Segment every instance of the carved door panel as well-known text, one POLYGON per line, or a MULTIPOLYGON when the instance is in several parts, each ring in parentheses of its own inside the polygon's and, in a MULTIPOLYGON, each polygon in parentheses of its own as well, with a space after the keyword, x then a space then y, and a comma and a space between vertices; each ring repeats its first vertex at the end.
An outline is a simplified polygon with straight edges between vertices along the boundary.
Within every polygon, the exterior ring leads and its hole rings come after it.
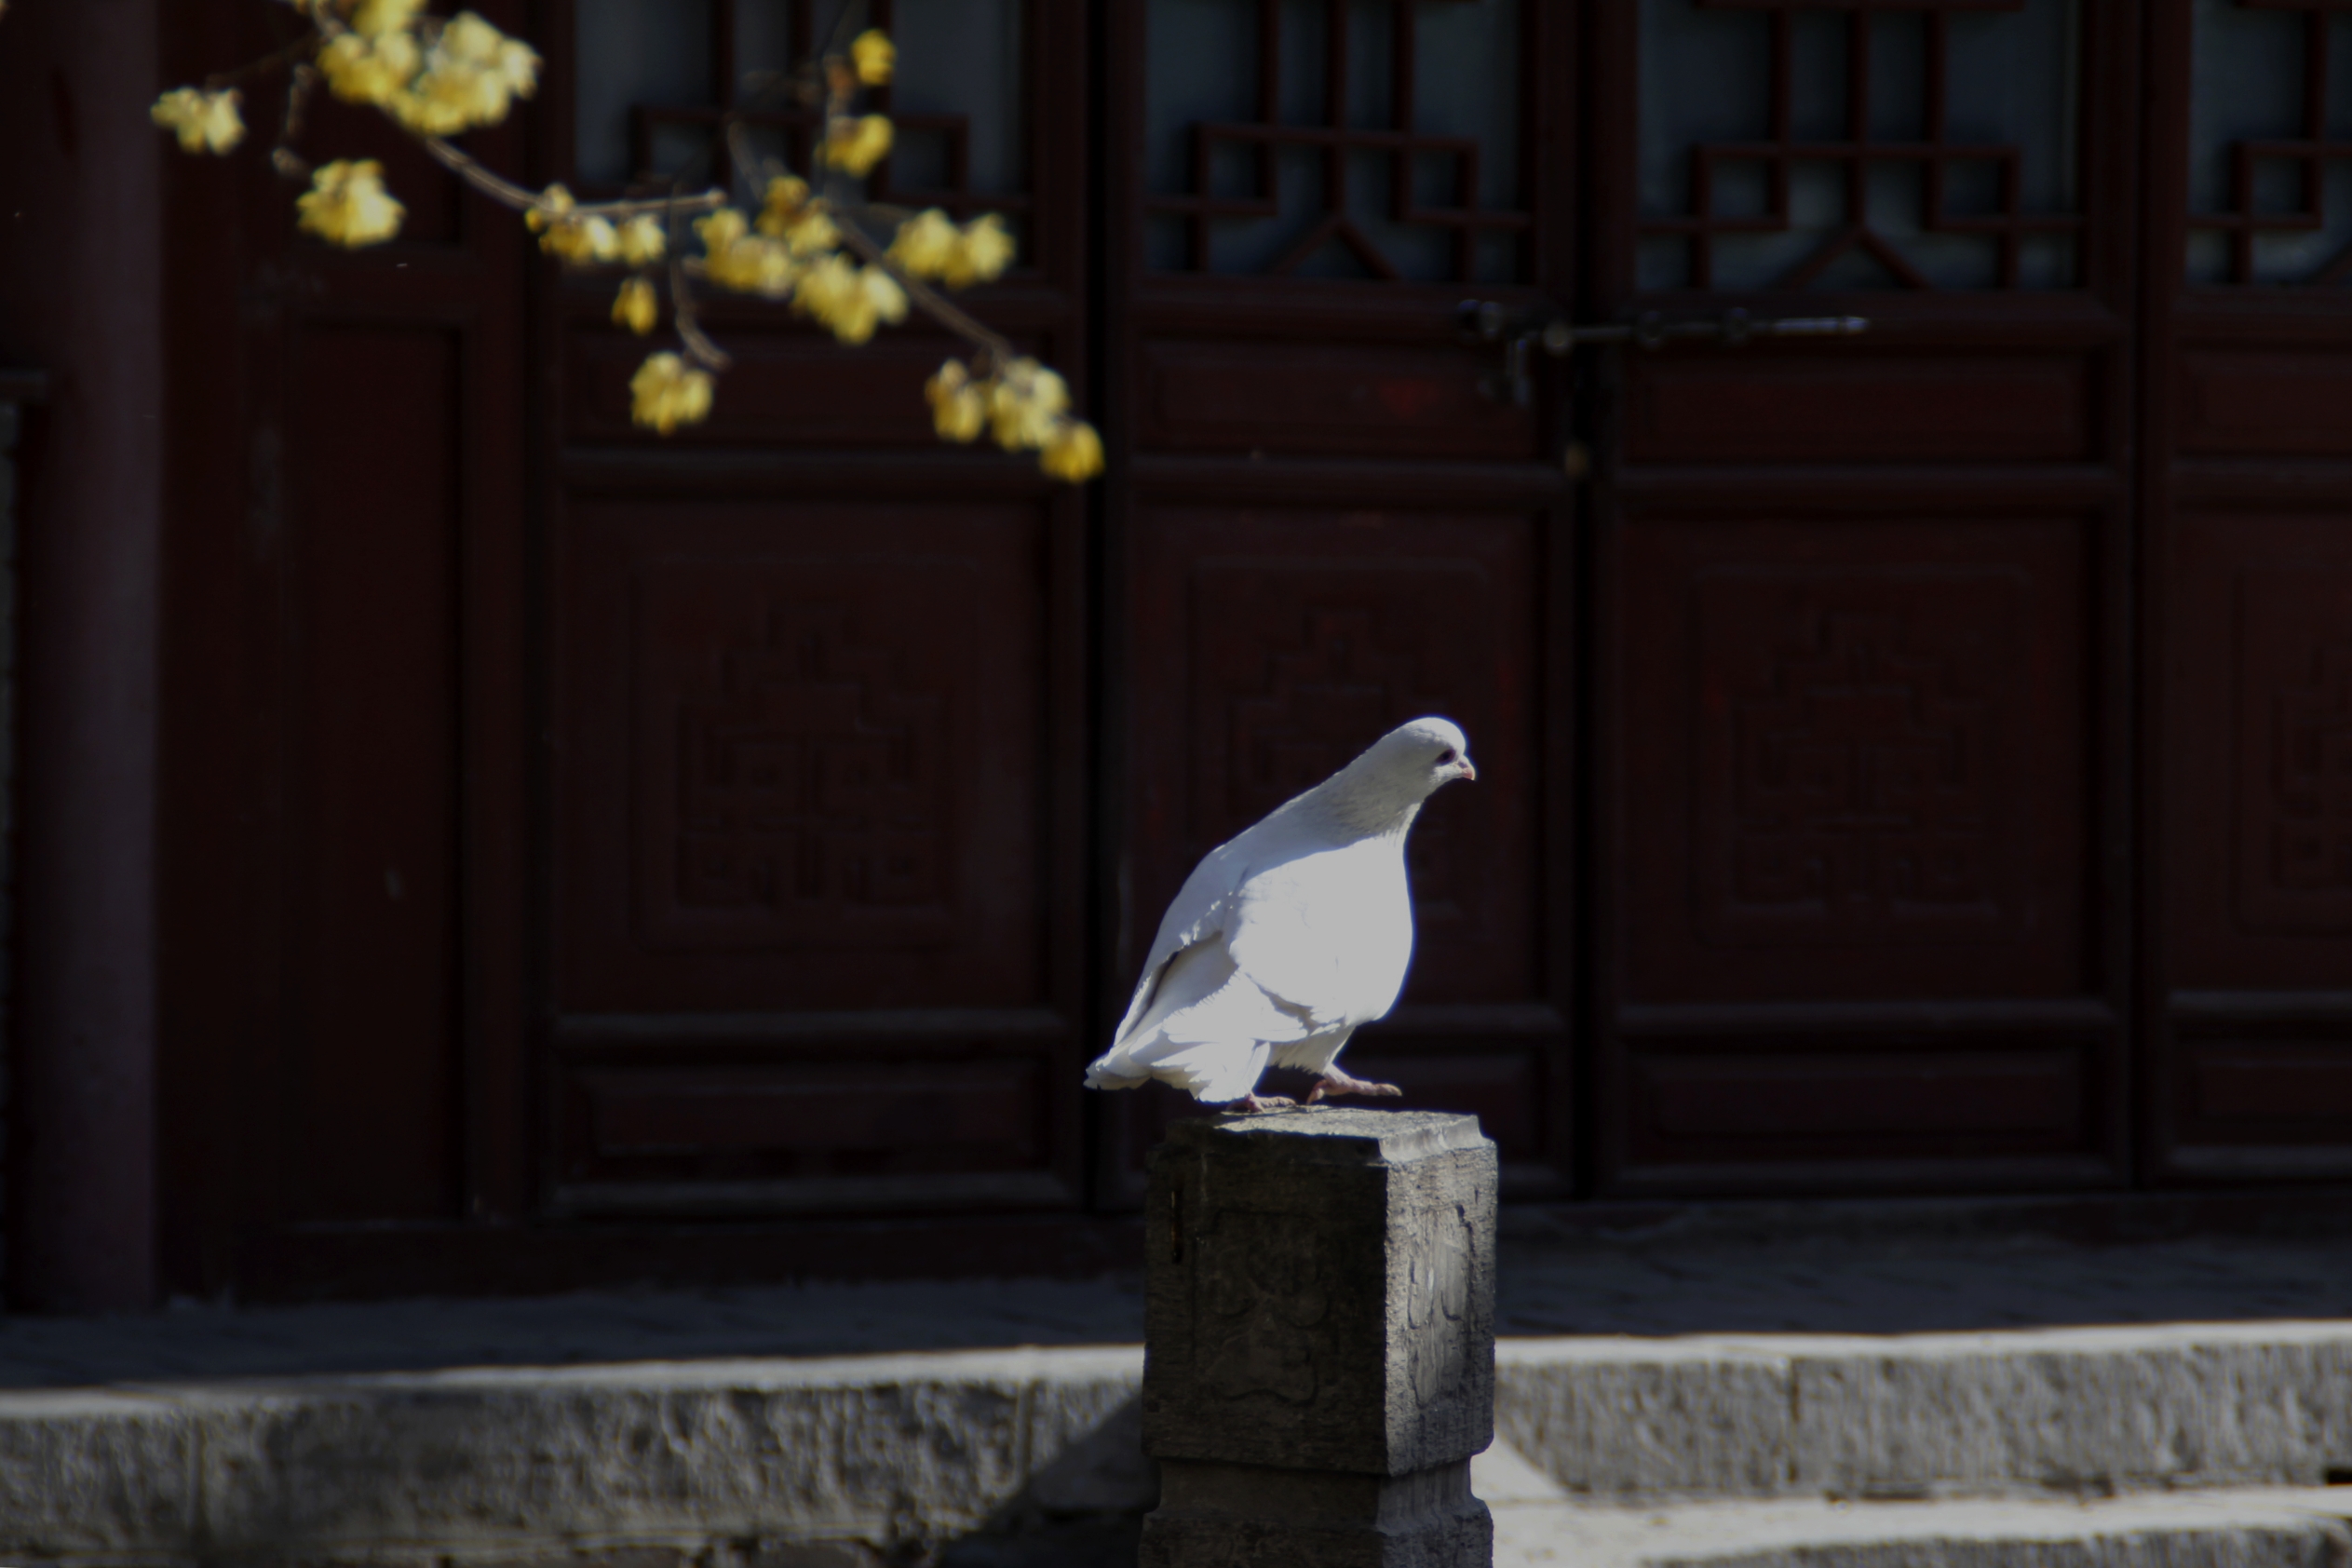
MULTIPOLYGON (((916 324, 850 351, 777 307, 732 297, 708 305, 709 324, 737 358, 710 420, 663 442, 630 426, 627 382, 645 345, 611 324, 604 285, 553 287, 542 322, 558 360, 548 533, 550 1021, 534 1082, 545 1111, 538 1168, 516 1201, 567 1219, 1065 1212, 1084 1203, 1079 1092, 1083 997, 1086 496, 985 452, 939 446, 920 390, 953 343, 916 324)), ((1084 385, 1083 114, 1084 7, 1060 0, 872 0, 869 20, 895 30, 902 52, 887 101, 902 138, 876 178, 880 200, 1007 213, 1022 237, 1021 264, 969 301, 979 315, 1084 385)), ((578 7, 561 48, 581 85, 559 176, 590 191, 712 167, 704 147, 722 112, 823 39, 841 7, 795 0, 633 0, 578 7)), ((804 154, 812 115, 751 109, 750 128, 804 154)), ((805 1234, 811 1265, 844 1267, 841 1244, 805 1234)))
MULTIPOLYGON (((309 155, 380 158, 408 210, 399 238, 355 253, 299 235, 287 182, 249 153, 175 169, 170 351, 174 393, 162 845, 159 1233, 169 1289, 201 1295, 318 1291, 349 1283, 348 1258, 384 1236, 455 1226, 481 1211, 484 1178, 515 1145, 466 1114, 478 1065, 518 1054, 524 1025, 522 599, 524 239, 379 117, 318 95, 309 110, 309 155)), ((191 79, 283 45, 264 10, 194 7, 172 19, 170 69, 191 79)), ((486 157, 519 160, 520 128, 502 127, 476 138, 486 157)), ((501 27, 521 27, 521 7, 500 0, 480 8, 501 27)))
POLYGON ((1622 349, 1590 372, 1599 443, 1594 597, 1596 1188, 1610 1195, 2076 1185, 2127 1180, 2128 621, 2131 352, 2128 77, 2135 8, 2101 0, 1646 0, 1597 8, 1596 313, 1857 314, 1872 323, 1859 341, 1622 349))
MULTIPOLYGON (((1467 291, 1516 300, 1568 289, 1569 41, 1563 7, 1508 0, 1363 4, 1361 0, 1147 0, 1112 8, 1113 144, 1131 151, 1113 170, 1111 620, 1111 943, 1102 969, 1105 1016, 1115 1020, 1163 909, 1196 858, 1409 717, 1448 713, 1468 731, 1481 779, 1439 796, 1411 840, 1420 945, 1399 1010, 1350 1046, 1350 1069, 1397 1080, 1414 1102, 1479 1111, 1500 1141, 1514 1191, 1560 1190, 1569 1171, 1568 734, 1573 534, 1552 431, 1559 411, 1495 400, 1487 357, 1457 340, 1453 310, 1467 291)), ((1187 1102, 1156 1087, 1104 1101, 1104 1200, 1135 1201, 1142 1153, 1187 1102)))
POLYGON ((2155 7, 2153 188, 2158 192, 2149 257, 2147 720, 2156 764, 2144 781, 2155 866, 2145 994, 2154 1059, 2144 1102, 2152 1174, 2177 1183, 2338 1176, 2352 1170, 2352 7, 2324 0, 2182 0, 2155 7))

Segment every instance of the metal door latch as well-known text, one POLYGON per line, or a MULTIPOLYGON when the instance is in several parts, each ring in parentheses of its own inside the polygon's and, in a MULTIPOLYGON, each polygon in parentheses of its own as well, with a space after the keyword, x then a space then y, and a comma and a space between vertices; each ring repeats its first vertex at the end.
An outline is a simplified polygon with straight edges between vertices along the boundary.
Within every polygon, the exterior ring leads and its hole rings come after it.
POLYGON ((1516 311, 1494 301, 1463 301, 1457 314, 1463 335, 1470 341, 1503 344, 1512 403, 1524 407, 1532 401, 1531 356, 1538 348, 1554 358, 1568 357, 1578 345, 1628 343, 1649 351, 1679 341, 1713 340, 1734 348, 1756 338, 1814 338, 1853 336, 1867 331, 1869 319, 1856 317, 1754 318, 1743 309, 1731 309, 1717 317, 1669 320, 1655 311, 1616 323, 1576 324, 1548 307, 1516 311))

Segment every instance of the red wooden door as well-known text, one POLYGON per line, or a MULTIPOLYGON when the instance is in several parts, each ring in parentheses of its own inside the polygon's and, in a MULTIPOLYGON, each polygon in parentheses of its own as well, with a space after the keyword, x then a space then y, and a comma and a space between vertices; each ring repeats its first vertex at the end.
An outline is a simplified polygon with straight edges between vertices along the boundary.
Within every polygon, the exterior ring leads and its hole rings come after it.
MULTIPOLYGON (((1078 1072, 1085 1059, 1086 496, 1007 458, 937 443, 920 389, 953 343, 916 325, 851 351, 772 304, 713 301, 708 324, 737 358, 710 420, 665 441, 629 424, 627 383, 645 345, 610 323, 608 283, 552 286, 541 318, 553 368, 547 437, 548 982, 534 1169, 510 1196, 519 1211, 576 1222, 1065 1212, 1085 1203, 1078 1072)), ((896 84, 881 97, 903 132, 872 193, 878 200, 1008 213, 1022 237, 1021 265, 971 302, 980 317, 1086 386, 1083 98, 1085 8, 1067 0, 872 5, 901 43, 896 84)), ((805 144, 810 115, 755 108, 759 72, 792 69, 831 28, 826 7, 729 4, 580 8, 559 40, 575 91, 557 174, 588 190, 686 167, 724 108, 750 107, 753 135, 805 144)))
POLYGON ((2131 897, 2132 86, 2137 7, 2094 0, 1646 0, 1596 8, 1595 310, 1856 314, 1872 324, 1860 340, 1628 350, 1599 369, 1602 470, 1595 493, 1595 1187, 1609 1195, 2102 1185, 2127 1182, 2131 897))
POLYGON ((2145 719, 2151 764, 2142 779, 2151 876, 2142 992, 2150 1044, 2144 1169, 2163 1183, 2339 1177, 2352 1170, 2352 7, 2324 0, 2197 5, 2151 7, 2154 70, 2147 282, 2145 719))
MULTIPOLYGON (((610 324, 608 281, 568 278, 383 133, 326 105, 318 145, 385 154, 412 220, 399 244, 348 256, 295 241, 282 187, 250 166, 192 164, 180 236, 165 885, 167 1272, 179 1291, 394 1291, 803 1271, 1027 1269, 1106 1255, 1172 1095, 1080 1090, 1163 906, 1197 856, 1419 712, 1464 723, 1481 778, 1438 798, 1412 841, 1421 944, 1401 1007, 1351 1048, 1351 1066, 1485 1119, 1521 1197, 2036 1189, 2342 1175, 2352 1156, 2352 304, 2351 0, 869 0, 902 44, 886 200, 1010 214, 1025 260, 974 309, 1068 374, 1110 440, 1108 481, 1077 493, 1015 461, 933 441, 919 388, 949 345, 915 326, 849 352, 756 301, 708 308, 737 359, 710 423, 656 441, 629 424, 625 382, 644 346, 610 324), (1863 338, 1631 345, 1539 361, 1521 402, 1498 348, 1461 335, 1464 300, 1597 320, 1860 315, 1863 338)), ((802 58, 831 11, 777 0, 547 2, 530 20, 550 60, 537 126, 479 139, 497 165, 597 193, 684 168, 744 77, 802 58)), ((173 34, 188 77, 270 46, 190 13, 173 34)), ((754 132, 799 148, 806 116, 774 113, 754 132)))
MULTIPOLYGON (((520 1059, 527 959, 524 368, 525 238, 381 119, 318 96, 310 108, 306 153, 381 158, 408 211, 398 240, 355 253, 296 234, 291 185, 256 155, 175 166, 170 351, 174 383, 162 842, 161 1241, 170 1290, 202 1293, 299 1290, 395 1237, 442 1235, 486 1212, 520 1102, 484 1067, 520 1059)), ((266 10, 187 7, 166 40, 176 79, 195 79, 284 43, 266 10)), ((523 155, 520 126, 477 136, 482 155, 511 168, 523 155)), ((481 7, 501 27, 523 27, 520 4, 481 7)))
MULTIPOLYGON (((1511 0, 1438 5, 1158 3, 1110 7, 1109 424, 1115 455, 1107 521, 1109 899, 1103 994, 1123 997, 1163 908, 1196 858, 1408 718, 1446 713, 1468 732, 1481 780, 1434 800, 1410 841, 1419 936, 1415 965, 1399 1012, 1351 1047, 1350 1069, 1399 1082, 1413 1102, 1478 1111, 1502 1146, 1508 1191, 1565 1192, 1571 1176, 1575 555, 1572 500, 1558 460, 1560 407, 1520 408, 1494 395, 1490 357, 1460 341, 1454 309, 1467 292, 1525 302, 1573 291, 1575 51, 1566 7, 1511 0)), ((1142 1150, 1184 1102, 1156 1087, 1104 1102, 1103 1202, 1133 1201, 1142 1150)))

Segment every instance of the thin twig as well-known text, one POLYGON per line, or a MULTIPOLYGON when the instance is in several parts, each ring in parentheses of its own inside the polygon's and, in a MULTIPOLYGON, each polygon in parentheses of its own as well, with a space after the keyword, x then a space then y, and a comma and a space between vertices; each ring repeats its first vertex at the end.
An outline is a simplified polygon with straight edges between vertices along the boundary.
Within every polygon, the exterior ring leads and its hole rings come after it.
POLYGON ((296 64, 291 74, 279 132, 270 154, 271 168, 282 177, 291 180, 307 179, 312 167, 292 150, 292 143, 302 134, 307 101, 318 79, 318 68, 306 61, 296 64))
MULTIPOLYGON (((933 318, 1001 363, 1015 357, 1009 342, 980 323, 925 280, 911 274, 891 258, 885 248, 863 231, 856 213, 828 199, 827 203, 840 221, 836 225, 845 243, 870 264, 879 266, 903 287, 916 304, 933 318)), ((755 154, 740 121, 730 121, 726 130, 730 154, 738 170, 756 166, 771 181, 790 174, 778 161, 755 154)))
POLYGON ((977 320, 926 282, 900 267, 876 241, 863 232, 853 217, 844 211, 837 225, 848 248, 895 278, 925 312, 1001 364, 1016 358, 1010 342, 977 320))
POLYGON ((665 223, 673 326, 689 358, 716 372, 724 372, 734 362, 700 328, 696 302, 689 280, 689 261, 683 253, 681 223, 683 205, 673 200, 668 210, 665 223))
POLYGON ((305 36, 273 53, 228 71, 214 74, 204 78, 204 87, 209 91, 223 90, 252 76, 263 74, 287 64, 313 51, 318 44, 317 34, 305 36))
MULTIPOLYGON (((480 162, 441 138, 424 136, 417 138, 430 155, 484 195, 517 211, 527 211, 544 205, 541 195, 494 173, 480 162)), ((714 189, 694 196, 620 200, 580 204, 570 210, 570 215, 627 219, 642 214, 665 212, 674 209, 688 211, 710 211, 726 204, 725 193, 714 189)))

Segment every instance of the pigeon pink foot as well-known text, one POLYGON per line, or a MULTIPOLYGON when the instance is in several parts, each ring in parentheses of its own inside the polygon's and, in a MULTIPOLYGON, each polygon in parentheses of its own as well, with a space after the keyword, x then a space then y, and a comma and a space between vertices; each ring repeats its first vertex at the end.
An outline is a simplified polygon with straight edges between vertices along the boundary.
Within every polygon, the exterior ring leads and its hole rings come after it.
POLYGON ((1326 1068, 1318 1080, 1308 1091, 1304 1103, 1314 1104, 1328 1097, 1351 1096, 1372 1098, 1395 1098, 1402 1096, 1399 1086, 1354 1078, 1337 1066, 1326 1068))
POLYGON ((1227 1103, 1224 1108, 1228 1114, 1254 1114, 1267 1111, 1294 1108, 1298 1102, 1287 1097, 1276 1096, 1262 1096, 1252 1093, 1227 1103))

